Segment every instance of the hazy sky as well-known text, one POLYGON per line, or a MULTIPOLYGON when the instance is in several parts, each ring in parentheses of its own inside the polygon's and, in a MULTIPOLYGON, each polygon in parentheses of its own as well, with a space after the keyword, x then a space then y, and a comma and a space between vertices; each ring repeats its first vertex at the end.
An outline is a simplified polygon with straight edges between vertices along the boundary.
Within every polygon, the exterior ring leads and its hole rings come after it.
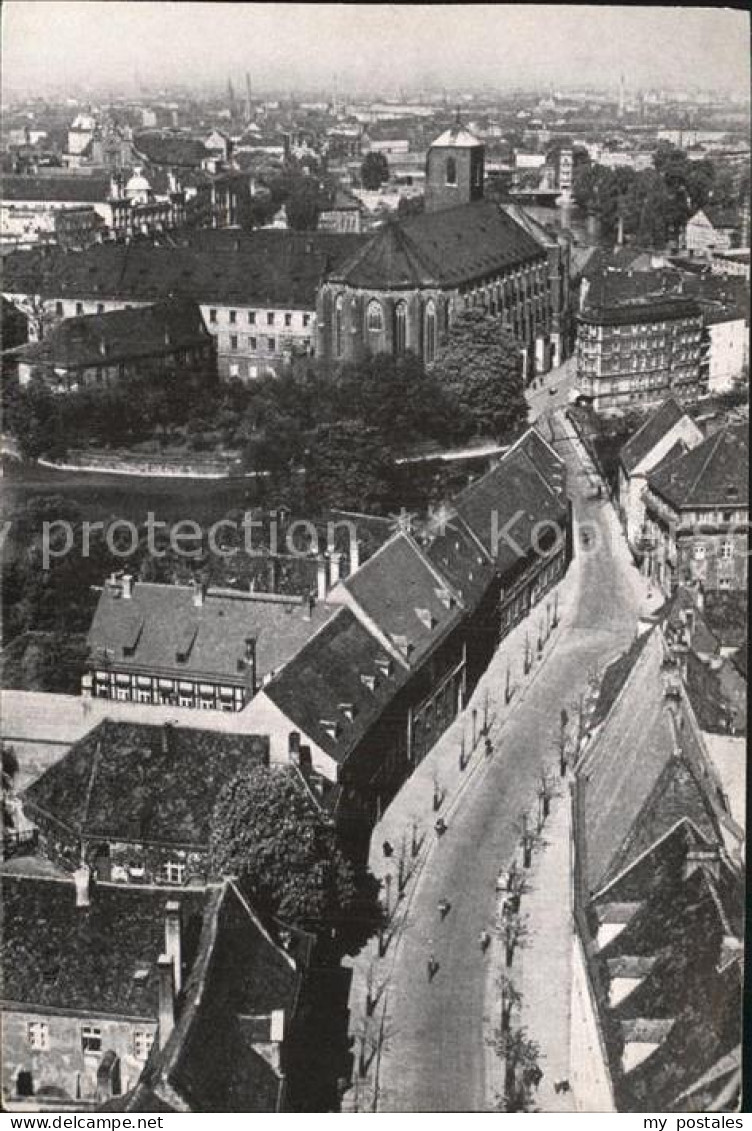
POLYGON ((408 89, 427 82, 435 86, 582 83, 615 84, 623 70, 628 87, 686 85, 726 87, 743 93, 749 86, 749 22, 745 12, 717 8, 496 5, 424 5, 248 4, 39 0, 7 0, 3 5, 3 78, 9 89, 32 92, 53 84, 132 82, 136 73, 148 83, 225 81, 230 74, 237 86, 248 68, 255 90, 331 87, 336 72, 342 89, 408 89))

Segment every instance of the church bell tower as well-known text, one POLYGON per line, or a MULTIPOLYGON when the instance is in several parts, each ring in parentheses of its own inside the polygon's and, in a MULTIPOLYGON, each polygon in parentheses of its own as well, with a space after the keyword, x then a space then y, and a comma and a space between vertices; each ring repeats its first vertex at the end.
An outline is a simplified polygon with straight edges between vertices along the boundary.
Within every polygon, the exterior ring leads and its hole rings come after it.
POLYGON ((484 199, 484 161, 485 147, 482 141, 467 130, 457 121, 451 128, 443 133, 432 143, 427 156, 425 202, 425 211, 432 212, 484 199))

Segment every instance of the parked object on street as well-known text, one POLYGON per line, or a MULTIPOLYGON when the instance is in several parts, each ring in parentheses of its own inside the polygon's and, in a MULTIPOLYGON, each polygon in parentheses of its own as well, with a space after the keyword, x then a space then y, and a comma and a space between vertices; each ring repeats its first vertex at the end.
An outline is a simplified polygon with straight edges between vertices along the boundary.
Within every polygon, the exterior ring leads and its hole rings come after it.
POLYGON ((491 941, 491 937, 488 931, 484 929, 480 932, 479 939, 481 950, 484 954, 487 950, 489 946, 491 941))

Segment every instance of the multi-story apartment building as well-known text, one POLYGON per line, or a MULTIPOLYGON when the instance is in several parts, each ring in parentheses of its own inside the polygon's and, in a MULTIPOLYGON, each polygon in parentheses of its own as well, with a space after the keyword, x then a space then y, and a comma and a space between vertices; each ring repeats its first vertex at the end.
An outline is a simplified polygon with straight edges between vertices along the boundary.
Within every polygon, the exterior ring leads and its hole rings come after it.
POLYGON ((694 398, 702 391, 701 349, 703 326, 700 308, 695 300, 664 294, 620 302, 589 302, 578 317, 577 348, 577 382, 580 395, 588 399, 596 411, 620 410, 633 406, 643 407, 659 403, 670 395, 682 400, 694 398))
POLYGON ((643 540, 647 572, 666 594, 671 594, 679 583, 695 582, 708 590, 745 590, 748 572, 747 562, 749 525, 748 502, 748 429, 744 424, 721 429, 678 458, 665 461, 648 476, 644 497, 645 521, 643 540))

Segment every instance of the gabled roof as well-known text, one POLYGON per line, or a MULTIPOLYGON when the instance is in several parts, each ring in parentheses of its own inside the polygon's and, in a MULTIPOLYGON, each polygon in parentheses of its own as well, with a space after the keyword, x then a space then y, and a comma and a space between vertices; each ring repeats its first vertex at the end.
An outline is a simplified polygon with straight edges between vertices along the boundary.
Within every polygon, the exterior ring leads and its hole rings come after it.
POLYGON ((179 900, 186 925, 189 919, 200 919, 206 902, 202 891, 133 888, 120 884, 93 884, 89 908, 76 907, 76 889, 71 877, 60 879, 2 875, 1 882, 4 912, 3 939, 3 998, 9 1002, 88 1013, 112 1014, 158 1019, 158 959, 165 946, 164 914, 166 898, 179 900))
POLYGON ((122 596, 122 587, 107 583, 101 595, 88 636, 92 666, 110 665, 117 670, 157 674, 172 677, 219 679, 231 685, 244 685, 248 640, 255 640, 256 681, 279 669, 333 613, 331 606, 317 602, 309 612, 307 601, 261 594, 248 594, 240 591, 208 589, 201 604, 196 604, 193 586, 159 584, 133 581, 130 599, 122 596))
POLYGON ((404 532, 398 532, 342 584, 356 615, 362 615, 381 632, 408 667, 418 666, 450 629, 459 623, 462 613, 457 597, 451 590, 447 581, 429 562, 412 539, 404 532))
POLYGON ((659 627, 651 630, 591 748, 577 768, 577 786, 581 816, 580 831, 580 855, 583 862, 583 878, 590 893, 597 892, 679 821, 689 816, 700 830, 712 833, 719 828, 718 798, 713 794, 716 784, 697 738, 681 706, 673 706, 666 696, 665 655, 659 627))
POLYGON ((445 524, 441 523, 434 533, 429 522, 425 535, 425 553, 432 563, 448 580, 461 597, 467 610, 474 608, 483 597, 494 574, 494 567, 488 556, 478 543, 461 518, 453 515, 445 524))
MULTIPOLYGON (((722 1058, 732 1056, 739 1045, 741 1025, 741 963, 726 963, 726 940, 741 937, 744 914, 744 896, 742 878, 720 859, 717 874, 700 865, 687 869, 688 854, 697 848, 701 852, 712 847, 683 825, 654 847, 615 887, 608 897, 639 901, 639 906, 622 931, 597 952, 589 947, 589 966, 614 1087, 617 1109, 621 1111, 687 1111, 685 1093, 706 1077, 722 1058), (630 1068, 622 1063, 623 1042, 644 1040, 658 1046, 645 1060, 630 1068), (611 978, 631 975, 636 985, 619 1001, 609 1000, 611 978)), ((718 1095, 727 1074, 718 1073, 718 1095)))
POLYGON ((268 737, 262 736, 104 720, 31 784, 24 794, 24 808, 32 819, 37 810, 54 818, 82 839, 101 839, 146 844, 208 846, 211 815, 216 798, 224 785, 249 767, 268 762, 268 737))
POLYGON ((465 489, 454 501, 456 511, 503 573, 520 565, 525 556, 533 549, 533 535, 538 523, 549 521, 561 526, 566 517, 566 506, 561 494, 560 481, 554 476, 550 482, 546 475, 547 464, 533 458, 533 450, 539 447, 537 442, 523 437, 524 442, 514 446, 495 467, 465 489))
POLYGON ((295 1013, 301 977, 292 959, 267 932, 234 882, 227 881, 211 892, 190 974, 182 992, 175 1027, 163 1049, 154 1049, 136 1087, 127 1096, 107 1104, 108 1110, 205 1112, 278 1112, 283 1093, 284 1061, 275 1061, 272 1042, 277 1045, 287 1038, 295 1013), (284 1013, 281 1032, 272 1025, 272 1014, 284 1013))
POLYGON ((10 202, 91 203, 103 203, 109 198, 110 182, 109 177, 90 175, 61 174, 54 176, 30 176, 16 175, 4 176, 2 182, 2 200, 10 202))
POLYGON ((3 260, 3 291, 8 294, 36 293, 48 298, 105 298, 153 302, 170 295, 187 297, 203 304, 265 305, 314 311, 317 292, 324 275, 369 238, 355 233, 311 232, 260 230, 248 233, 205 229, 190 235, 180 235, 180 246, 157 246, 146 243, 98 245, 79 253, 67 253, 57 248, 11 252, 3 260))
POLYGON ((747 424, 722 428, 676 460, 663 465, 648 476, 649 487, 676 508, 713 507, 732 509, 748 505, 748 475, 749 461, 747 424))
POLYGON ((491 276, 544 256, 545 252, 540 243, 495 203, 485 200, 387 222, 352 258, 329 273, 330 280, 352 286, 379 289, 404 289, 429 286, 453 287, 491 276))
POLYGON ((108 365, 143 358, 160 357, 181 350, 209 344, 212 338, 205 326, 198 305, 190 299, 174 298, 150 306, 65 319, 47 331, 43 340, 23 346, 13 354, 17 360, 33 364, 72 369, 108 365))
POLYGON ((626 471, 630 472, 642 462, 645 457, 649 455, 664 436, 681 420, 684 413, 682 409, 673 397, 668 397, 658 409, 647 418, 621 449, 620 460, 626 471))
POLYGON ((335 760, 342 762, 373 725, 408 676, 405 669, 394 661, 348 609, 342 608, 264 689, 265 693, 295 726, 335 760))

